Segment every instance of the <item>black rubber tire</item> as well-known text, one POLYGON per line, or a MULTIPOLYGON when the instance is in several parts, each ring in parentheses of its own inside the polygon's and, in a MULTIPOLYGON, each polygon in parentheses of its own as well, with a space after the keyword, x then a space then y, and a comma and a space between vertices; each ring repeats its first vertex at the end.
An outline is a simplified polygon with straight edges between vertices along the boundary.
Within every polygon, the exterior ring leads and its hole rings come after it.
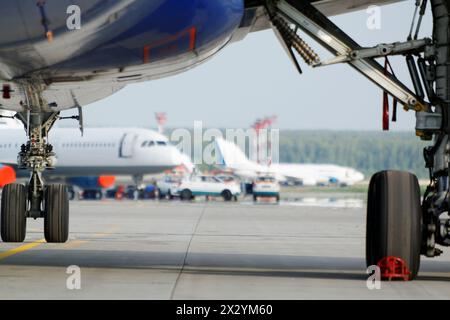
POLYGON ((278 193, 276 196, 276 201, 277 203, 280 202, 280 196, 278 193))
POLYGON ((258 198, 256 195, 253 195, 253 201, 256 202, 257 202, 258 198))
POLYGON ((192 197, 192 193, 189 189, 185 189, 181 191, 180 195, 180 199, 183 201, 187 201, 192 200, 193 196, 192 197))
POLYGON ((233 198, 233 197, 232 193, 228 190, 223 190, 221 194, 224 201, 228 202, 232 200, 233 198))
POLYGON ((27 197, 26 186, 19 184, 10 184, 3 187, 1 205, 1 217, 0 221, 1 229, 1 237, 4 242, 24 242, 26 235, 26 211, 27 197))
POLYGON ((60 184, 48 185, 45 190, 44 211, 45 212, 44 219, 44 230, 45 238, 48 243, 64 243, 68 240, 69 232, 69 204, 67 188, 65 185, 60 184))
POLYGON ((422 214, 420 200, 420 190, 417 177, 411 173, 396 171, 382 171, 374 175, 370 181, 368 197, 367 212, 366 237, 366 260, 367 266, 373 265, 377 265, 380 260, 386 257, 391 256, 398 257, 404 260, 411 273, 410 278, 411 280, 415 278, 419 270, 420 264, 421 234, 422 214))

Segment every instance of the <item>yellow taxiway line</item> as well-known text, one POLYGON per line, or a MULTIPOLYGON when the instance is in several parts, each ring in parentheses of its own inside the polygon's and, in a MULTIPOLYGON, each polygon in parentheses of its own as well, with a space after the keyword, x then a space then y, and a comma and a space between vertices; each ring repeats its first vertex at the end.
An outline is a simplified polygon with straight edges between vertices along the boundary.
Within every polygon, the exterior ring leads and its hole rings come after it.
MULTIPOLYGON (((41 239, 28 244, 23 245, 16 248, 11 249, 4 252, 0 252, 0 260, 2 260, 9 257, 26 251, 34 248, 44 243, 46 243, 46 239, 41 239)), ((67 248, 73 248, 78 247, 89 242, 89 240, 74 240, 67 243, 62 247, 67 248)), ((93 238, 100 238, 111 234, 118 231, 121 227, 114 225, 107 231, 102 233, 98 233, 94 234, 93 238)))
POLYGON ((43 243, 45 243, 45 239, 41 239, 31 243, 20 246, 16 248, 11 249, 4 252, 0 252, 0 260, 1 260, 19 253, 32 249, 42 244, 43 243))

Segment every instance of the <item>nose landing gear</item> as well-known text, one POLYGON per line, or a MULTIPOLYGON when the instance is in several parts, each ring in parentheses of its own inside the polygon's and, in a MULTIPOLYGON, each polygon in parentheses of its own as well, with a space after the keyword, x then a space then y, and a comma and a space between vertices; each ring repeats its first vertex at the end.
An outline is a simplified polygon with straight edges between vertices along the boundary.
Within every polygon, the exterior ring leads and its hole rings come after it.
POLYGON ((42 176, 43 170, 55 168, 56 156, 52 147, 48 142, 48 133, 59 116, 59 113, 30 112, 25 116, 19 112, 18 116, 24 124, 27 132, 28 140, 26 144, 22 145, 18 158, 18 168, 31 170, 30 179, 27 185, 11 184, 4 187, 1 202, 1 237, 4 242, 24 242, 26 235, 26 218, 44 218, 44 231, 46 242, 63 243, 68 240, 69 230, 69 201, 67 188, 63 185, 50 185, 46 186, 42 176))

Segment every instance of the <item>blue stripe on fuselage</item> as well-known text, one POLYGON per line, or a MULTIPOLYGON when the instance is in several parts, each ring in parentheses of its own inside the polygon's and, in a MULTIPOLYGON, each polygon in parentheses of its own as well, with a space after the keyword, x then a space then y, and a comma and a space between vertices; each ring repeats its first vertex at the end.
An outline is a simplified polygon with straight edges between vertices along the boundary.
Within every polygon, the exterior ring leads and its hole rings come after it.
POLYGON ((195 28, 195 49, 200 50, 213 46, 231 36, 241 22, 244 10, 243 0, 160 0, 161 4, 157 6, 150 0, 140 0, 124 14, 123 19, 132 19, 134 10, 148 10, 147 14, 132 27, 90 52, 59 65, 58 69, 84 70, 116 68, 142 64, 144 60, 144 48, 149 47, 150 62, 154 62, 175 57, 190 50, 190 42, 192 38, 189 34, 190 29, 195 28))

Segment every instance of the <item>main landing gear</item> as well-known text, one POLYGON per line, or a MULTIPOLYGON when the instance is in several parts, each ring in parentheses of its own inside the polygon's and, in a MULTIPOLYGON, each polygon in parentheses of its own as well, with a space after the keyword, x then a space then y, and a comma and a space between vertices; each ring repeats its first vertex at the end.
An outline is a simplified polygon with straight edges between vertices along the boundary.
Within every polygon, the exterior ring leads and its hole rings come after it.
POLYGON ((36 112, 30 111, 25 114, 19 113, 15 115, 24 123, 28 138, 27 144, 22 145, 18 158, 18 169, 27 169, 31 171, 30 179, 27 185, 17 184, 6 185, 3 189, 1 203, 1 237, 4 242, 24 242, 26 235, 26 218, 44 218, 44 232, 46 241, 52 243, 63 243, 68 240, 69 230, 69 200, 67 186, 58 184, 45 185, 42 175, 43 170, 55 168, 56 157, 52 147, 48 142, 48 133, 55 122, 59 117, 59 113, 51 112, 36 112))
MULTIPOLYGON (((430 183, 422 199, 417 177, 407 172, 385 171, 375 174, 370 181, 368 200, 366 242, 366 257, 367 265, 385 266, 385 261, 402 261, 401 270, 407 270, 407 278, 412 279, 418 274, 420 263, 420 256, 433 257, 438 256, 443 252, 435 245, 450 246, 449 189, 450 135, 450 4, 448 0, 423 0, 415 1, 416 7, 410 34, 406 41, 380 45, 370 48, 364 48, 360 46, 306 0, 266 0, 266 9, 272 23, 273 28, 297 68, 301 72, 298 56, 302 58, 311 67, 320 67, 338 63, 347 63, 404 106, 405 110, 413 110, 416 114, 416 134, 423 140, 433 140, 433 145, 424 149, 425 164, 430 173, 430 183), (388 66, 387 55, 404 55, 414 86, 414 92, 410 90, 377 62, 375 58, 385 58, 388 66), (322 61, 309 45, 301 38, 300 31, 303 31, 336 56, 328 61, 322 61), (433 15, 433 38, 418 39, 422 18, 426 11, 429 2, 433 15), (419 12, 420 18, 416 19, 419 12)), ((385 123, 388 117, 383 117, 383 127, 386 128, 385 123)))

